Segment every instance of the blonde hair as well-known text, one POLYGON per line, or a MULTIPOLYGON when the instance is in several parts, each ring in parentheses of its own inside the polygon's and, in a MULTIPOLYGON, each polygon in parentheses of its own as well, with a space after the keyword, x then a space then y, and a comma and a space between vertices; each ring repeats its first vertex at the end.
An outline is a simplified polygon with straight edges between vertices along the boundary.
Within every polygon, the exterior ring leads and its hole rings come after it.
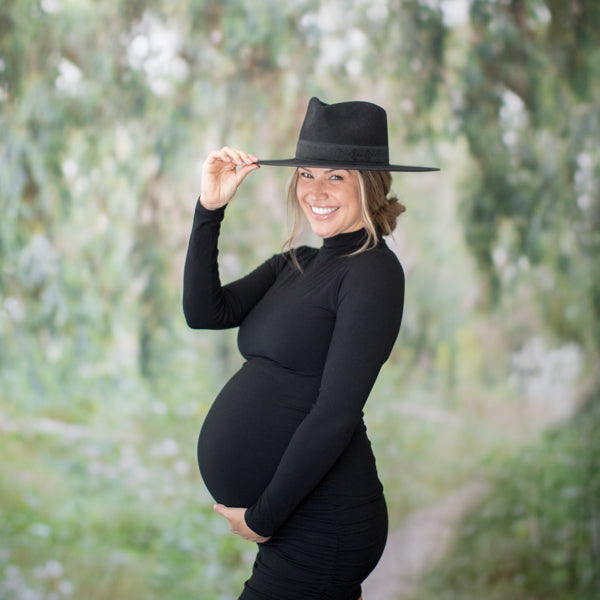
MULTIPOLYGON (((396 195, 390 193, 392 177, 388 171, 357 171, 361 216, 367 235, 365 242, 359 249, 349 255, 355 255, 375 247, 377 245, 379 236, 391 234, 396 226, 398 217, 407 209, 399 201, 396 195)), ((292 261, 299 267, 292 244, 302 226, 304 216, 297 197, 296 189, 299 175, 296 168, 288 185, 287 193, 288 207, 292 217, 291 232, 283 247, 290 249, 292 261)))

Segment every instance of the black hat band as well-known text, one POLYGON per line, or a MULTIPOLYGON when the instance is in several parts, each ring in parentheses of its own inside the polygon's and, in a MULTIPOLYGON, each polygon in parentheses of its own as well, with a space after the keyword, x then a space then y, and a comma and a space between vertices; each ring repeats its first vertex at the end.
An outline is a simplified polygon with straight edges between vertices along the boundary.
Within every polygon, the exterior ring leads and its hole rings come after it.
POLYGON ((314 142, 303 140, 299 140, 297 144, 296 153, 296 159, 323 160, 338 162, 361 162, 376 165, 386 165, 389 161, 389 152, 387 146, 362 146, 330 143, 328 142, 314 142))

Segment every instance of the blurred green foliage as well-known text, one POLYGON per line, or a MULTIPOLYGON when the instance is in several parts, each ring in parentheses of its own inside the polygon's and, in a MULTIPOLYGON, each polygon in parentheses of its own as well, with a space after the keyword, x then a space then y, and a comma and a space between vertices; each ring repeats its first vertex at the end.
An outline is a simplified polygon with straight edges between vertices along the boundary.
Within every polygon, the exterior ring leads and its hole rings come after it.
POLYGON ((600 415, 598 398, 593 398, 585 410, 577 417, 569 428, 551 431, 536 445, 526 449, 518 458, 503 465, 494 476, 494 494, 462 524, 453 551, 444 563, 430 574, 421 592, 415 595, 415 600, 442 599, 478 600, 484 598, 499 600, 522 598, 533 600, 595 600, 600 589, 600 539, 598 530, 600 487, 600 415))
POLYGON ((464 64, 459 73, 462 93, 455 109, 477 166, 463 210, 467 240, 489 284, 486 302, 493 303, 501 293, 502 275, 497 254, 500 230, 510 228, 511 242, 502 246, 510 265, 525 259, 540 289, 539 303, 548 325, 564 339, 576 338, 585 346, 600 347, 600 281, 597 256, 600 250, 600 206, 598 202, 600 111, 597 101, 600 85, 600 45, 595 33, 600 25, 600 6, 594 1, 570 2, 522 0, 506 2, 472 0, 470 12, 472 26, 464 64), (577 298, 570 292, 578 289, 577 298))
MULTIPOLYGON (((0 597, 9 600, 62 598, 231 598, 247 574, 252 551, 213 516, 194 463, 195 436, 212 398, 238 364, 234 332, 189 332, 180 310, 182 268, 203 155, 222 144, 240 146, 262 157, 292 156, 308 97, 318 95, 327 103, 355 98, 375 101, 388 108, 391 155, 397 162, 443 166, 439 175, 395 177, 395 189, 409 209, 391 243, 405 266, 408 287, 405 317, 399 343, 368 404, 367 416, 395 524, 409 511, 476 477, 485 477, 509 460, 498 481, 495 525, 476 515, 470 547, 503 545, 506 530, 518 545, 521 528, 534 521, 548 544, 521 544, 507 572, 479 562, 478 594, 491 598, 518 579, 522 596, 587 599, 583 583, 599 585, 588 557, 597 558, 599 519, 597 477, 583 487, 576 463, 597 472, 597 394, 588 414, 534 446, 539 432, 569 413, 581 381, 596 381, 600 338, 600 196, 598 3, 591 0, 471 0, 469 21, 450 24, 451 3, 432 0, 218 2, 151 0, 4 0, 0 12, 0 447, 5 460, 0 479, 0 597), (557 567, 554 596, 534 574, 542 561, 557 567), (514 516, 514 497, 539 499, 525 521, 514 516), (545 519, 553 532, 573 532, 561 540, 543 532, 545 519), (589 527, 590 538, 573 533, 589 527), (563 575, 576 564, 578 576, 563 575)), ((226 281, 242 274, 279 249, 286 236, 283 190, 288 173, 264 168, 250 177, 229 209, 222 233, 221 272, 226 281)), ((464 591, 473 583, 471 572, 459 570, 462 588, 442 566, 437 577, 464 591)))

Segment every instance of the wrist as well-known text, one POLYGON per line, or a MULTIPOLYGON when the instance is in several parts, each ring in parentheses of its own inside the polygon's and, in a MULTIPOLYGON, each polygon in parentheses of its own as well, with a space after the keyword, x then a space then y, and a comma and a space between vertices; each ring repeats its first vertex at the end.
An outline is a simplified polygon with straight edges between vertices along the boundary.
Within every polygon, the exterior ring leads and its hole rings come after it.
POLYGON ((203 201, 201 194, 198 198, 197 202, 206 210, 212 212, 216 211, 222 208, 224 208, 224 205, 217 205, 209 203, 203 201))
POLYGON ((214 209, 214 210, 207 208, 198 200, 196 204, 195 212, 196 216, 204 222, 219 222, 223 220, 225 212, 225 207, 218 209, 214 209))

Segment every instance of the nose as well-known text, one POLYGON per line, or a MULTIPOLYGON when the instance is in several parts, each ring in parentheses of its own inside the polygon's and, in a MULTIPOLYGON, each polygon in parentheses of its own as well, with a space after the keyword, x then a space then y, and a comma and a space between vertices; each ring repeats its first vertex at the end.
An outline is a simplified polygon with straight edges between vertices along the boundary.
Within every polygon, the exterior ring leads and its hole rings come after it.
POLYGON ((324 200, 327 198, 327 189, 325 184, 319 180, 313 180, 311 188, 311 196, 315 201, 324 200))

